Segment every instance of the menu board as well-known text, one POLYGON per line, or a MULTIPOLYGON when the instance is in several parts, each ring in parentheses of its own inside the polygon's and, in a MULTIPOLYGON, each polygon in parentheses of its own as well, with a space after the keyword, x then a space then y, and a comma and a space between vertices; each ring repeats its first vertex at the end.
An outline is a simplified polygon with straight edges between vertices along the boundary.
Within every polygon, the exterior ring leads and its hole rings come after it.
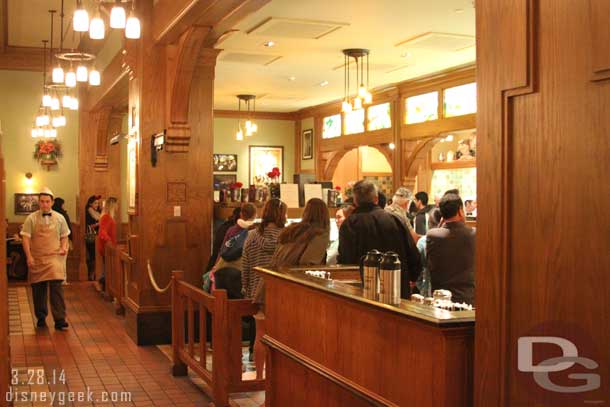
POLYGON ((280 196, 282 201, 286 204, 288 208, 299 208, 299 195, 298 184, 280 184, 280 196))
POLYGON ((305 184, 304 187, 305 205, 310 199, 315 198, 323 199, 322 192, 322 185, 320 184, 305 184))

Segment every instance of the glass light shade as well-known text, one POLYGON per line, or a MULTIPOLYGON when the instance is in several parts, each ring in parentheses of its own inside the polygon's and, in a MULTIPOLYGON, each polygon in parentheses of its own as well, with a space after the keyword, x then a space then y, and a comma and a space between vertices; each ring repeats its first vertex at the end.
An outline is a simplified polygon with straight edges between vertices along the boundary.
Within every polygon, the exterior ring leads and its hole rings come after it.
POLYGON ((101 82, 100 72, 95 69, 91 69, 93 70, 89 71, 89 84, 92 86, 99 86, 101 82))
POLYGON ((347 101, 343 101, 342 104, 342 112, 347 113, 352 111, 352 104, 347 101))
POLYGON ((76 76, 76 80, 79 82, 87 82, 88 80, 88 71, 86 66, 82 65, 81 65, 77 67, 76 76))
POLYGON ((75 87, 76 85, 76 73, 72 70, 71 70, 67 72, 65 76, 65 82, 66 86, 71 87, 75 87))
POLYGON ((57 136, 57 130, 54 128, 46 128, 48 129, 44 129, 44 133, 43 133, 45 138, 56 138, 57 136))
POLYGON ((49 116, 45 114, 43 114, 36 117, 36 126, 45 126, 49 124, 49 116))
POLYGON ((252 129, 251 128, 247 128, 246 131, 246 137, 249 137, 253 135, 252 129))
POLYGON ((47 107, 51 107, 52 99, 50 95, 48 94, 44 94, 42 100, 42 106, 47 107))
POLYGON ((393 143, 389 143, 389 148, 392 150, 396 149, 395 148, 395 144, 393 143))
POLYGON ((372 102, 372 95, 371 93, 367 91, 364 97, 364 103, 367 104, 371 104, 372 102))
POLYGON ((140 38, 141 30, 140 23, 139 19, 132 14, 131 14, 127 21, 125 28, 125 34, 126 38, 131 39, 138 39, 140 38))
POLYGON ((252 125, 252 122, 249 120, 248 119, 245 123, 245 125, 246 129, 250 129, 252 125))
POLYGON ((358 110, 362 109, 362 99, 359 97, 355 97, 353 103, 353 110, 358 110))
POLYGON ((58 66, 53 69, 52 74, 52 82, 55 83, 63 83, 64 81, 64 72, 62 67, 58 65, 58 66))
POLYGON ((68 95, 64 95, 62 98, 62 105, 64 108, 68 108, 70 107, 72 102, 71 100, 72 98, 68 95))
POLYGON ((361 85, 358 90, 358 95, 359 97, 364 99, 367 93, 367 89, 362 85, 361 85))
POLYGON ((454 139, 453 135, 448 135, 445 140, 449 142, 452 142, 454 139))
POLYGON ((76 97, 72 97, 71 100, 71 104, 70 109, 73 110, 78 110, 79 108, 79 101, 76 97))
POLYGON ((116 5, 111 9, 110 22, 110 27, 117 29, 124 29, 126 25, 126 15, 125 10, 121 5, 116 5))
POLYGON ((53 97, 51 101, 51 110, 56 111, 54 110, 59 110, 60 106, 60 103, 58 98, 57 97, 53 97))
POLYGON ((32 127, 31 131, 31 135, 33 138, 37 138, 38 136, 38 128, 36 127, 32 127))
POLYGON ((257 124, 255 123, 253 123, 252 126, 252 130, 255 134, 257 132, 258 128, 257 124))
POLYGON ((57 128, 58 127, 64 127, 66 124, 66 120, 65 116, 56 116, 58 117, 53 117, 52 122, 52 126, 57 128))
POLYGON ((86 10, 82 8, 77 8, 74 13, 73 20, 73 30, 76 32, 84 32, 88 31, 89 27, 89 18, 88 14, 86 10))
POLYGON ((105 35, 105 27, 104 22, 99 16, 94 18, 93 18, 90 23, 89 30, 89 35, 91 39, 104 39, 105 35))
POLYGON ((241 127, 236 134, 236 140, 238 141, 242 141, 244 139, 244 135, 242 129, 241 131, 241 127))

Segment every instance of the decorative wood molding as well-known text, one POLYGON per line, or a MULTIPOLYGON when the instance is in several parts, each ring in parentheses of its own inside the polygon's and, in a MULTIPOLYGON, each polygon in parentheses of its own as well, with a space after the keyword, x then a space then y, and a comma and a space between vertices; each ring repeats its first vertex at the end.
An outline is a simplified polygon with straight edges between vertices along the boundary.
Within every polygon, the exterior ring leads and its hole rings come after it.
POLYGON ((110 117, 112 112, 112 107, 108 106, 100 109, 94 113, 94 118, 96 125, 95 134, 96 146, 96 150, 94 164, 95 171, 108 171, 108 154, 107 150, 108 142, 108 133, 110 121, 110 117))
MULTIPOLYGON (((295 113, 277 112, 272 112, 256 111, 249 115, 252 119, 265 120, 283 120, 292 121, 297 120, 295 113)), ((241 118, 245 117, 243 111, 241 112, 233 110, 214 110, 214 118, 241 118)))
POLYGON ((591 36, 589 44, 593 64, 592 81, 598 81, 610 79, 610 2, 606 0, 589 0, 589 24, 591 32, 591 36))
POLYGON ((154 7, 152 21, 154 43, 159 44, 171 44, 178 40, 183 33, 193 26, 199 18, 209 12, 211 7, 217 3, 217 0, 174 0, 157 2, 154 7))
POLYGON ((89 87, 86 99, 83 109, 93 111, 106 106, 116 108, 128 105, 129 82, 128 77, 129 71, 123 63, 123 55, 119 52, 106 67, 102 73, 102 84, 97 87, 89 87))
POLYGON ((437 120, 414 124, 402 124, 401 135, 401 139, 412 139, 439 135, 439 134, 453 131, 466 130, 476 128, 476 114, 470 114, 466 115, 447 118, 440 118, 437 120))
POLYGON ((440 162, 434 162, 430 165, 432 170, 448 170, 455 169, 472 168, 476 168, 476 160, 469 160, 467 161, 462 161, 440 162))
POLYGON ((377 394, 372 392, 349 379, 323 365, 318 363, 306 356, 286 345, 268 335, 264 335, 261 341, 269 348, 270 352, 278 352, 282 355, 291 359, 299 365, 307 370, 323 377, 327 380, 347 391, 354 396, 372 406, 385 407, 398 407, 398 405, 388 400, 377 394))
POLYGON ((0 0, 0 54, 4 52, 4 51, 8 46, 8 0, 0 0))
POLYGON ((361 133, 348 135, 329 139, 321 139, 320 144, 320 151, 325 151, 346 150, 365 145, 375 145, 388 144, 393 142, 393 136, 392 129, 380 129, 382 130, 369 131, 361 133))
POLYGON ((8 46, 4 48, 0 48, 0 70, 11 70, 26 71, 43 72, 43 48, 17 47, 8 46))

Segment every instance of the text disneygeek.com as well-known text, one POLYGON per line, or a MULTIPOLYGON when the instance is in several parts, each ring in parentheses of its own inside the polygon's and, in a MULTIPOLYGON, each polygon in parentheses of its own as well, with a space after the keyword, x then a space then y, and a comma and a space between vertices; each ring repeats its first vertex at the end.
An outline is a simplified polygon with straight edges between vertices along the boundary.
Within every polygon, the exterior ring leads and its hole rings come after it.
POLYGON ((52 392, 24 390, 18 390, 11 387, 5 398, 6 402, 27 402, 34 403, 38 402, 47 403, 51 405, 64 405, 75 402, 92 402, 96 403, 103 402, 132 402, 131 392, 109 392, 105 391, 97 392, 92 391, 88 388, 84 391, 64 391, 52 392))

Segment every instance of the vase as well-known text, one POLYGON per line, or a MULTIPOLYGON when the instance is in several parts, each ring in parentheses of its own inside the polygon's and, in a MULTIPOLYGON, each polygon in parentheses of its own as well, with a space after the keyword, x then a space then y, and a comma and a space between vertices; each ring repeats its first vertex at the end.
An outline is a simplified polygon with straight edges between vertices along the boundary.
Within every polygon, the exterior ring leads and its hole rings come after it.
POLYGON ((280 197, 280 184, 278 183, 273 183, 269 185, 270 194, 270 198, 272 199, 275 198, 279 199, 280 197))
POLYGON ((257 189, 255 185, 250 185, 248 191, 248 202, 257 202, 257 189))
POLYGON ((249 189, 247 188, 242 188, 241 191, 241 201, 242 203, 247 202, 249 202, 249 189))

